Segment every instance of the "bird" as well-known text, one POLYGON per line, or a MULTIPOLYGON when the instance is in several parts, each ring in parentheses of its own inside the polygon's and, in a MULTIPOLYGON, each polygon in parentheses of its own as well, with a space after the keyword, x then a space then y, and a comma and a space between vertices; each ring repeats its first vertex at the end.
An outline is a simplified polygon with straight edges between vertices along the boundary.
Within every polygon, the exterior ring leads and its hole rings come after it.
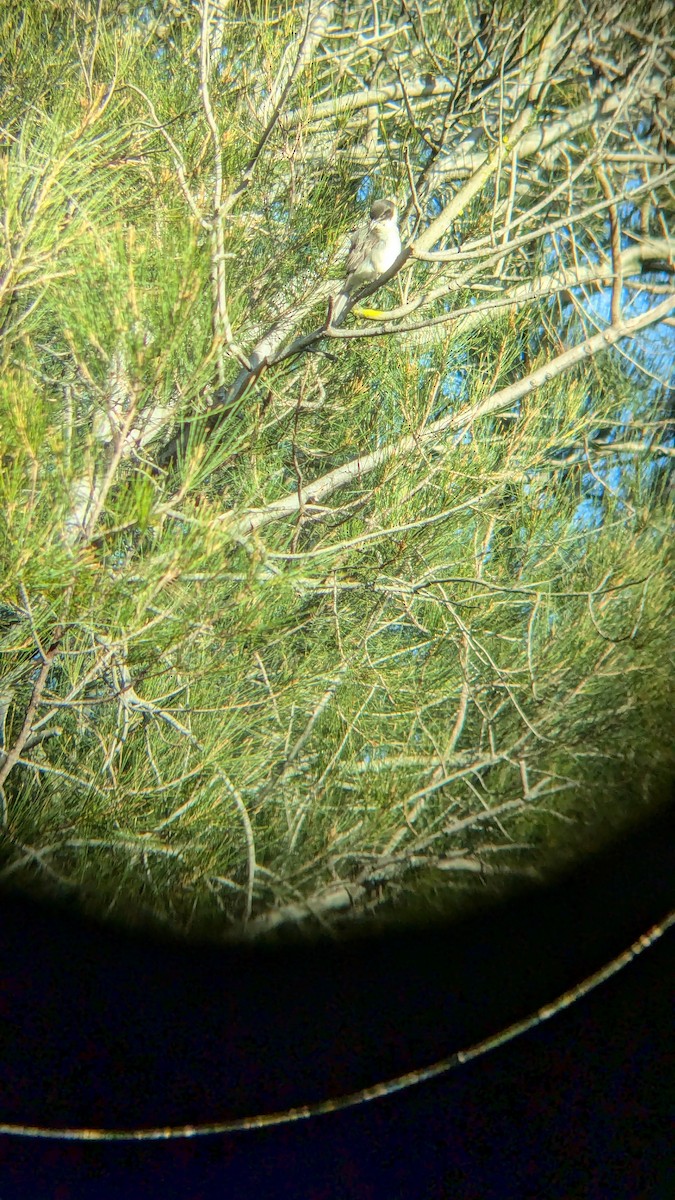
POLYGON ((362 226, 352 234, 350 247, 345 264, 346 279, 336 300, 332 319, 334 323, 340 318, 352 294, 360 288, 378 278, 392 266, 401 252, 401 241, 398 226, 398 214, 396 202, 392 199, 376 200, 371 207, 369 223, 362 226))

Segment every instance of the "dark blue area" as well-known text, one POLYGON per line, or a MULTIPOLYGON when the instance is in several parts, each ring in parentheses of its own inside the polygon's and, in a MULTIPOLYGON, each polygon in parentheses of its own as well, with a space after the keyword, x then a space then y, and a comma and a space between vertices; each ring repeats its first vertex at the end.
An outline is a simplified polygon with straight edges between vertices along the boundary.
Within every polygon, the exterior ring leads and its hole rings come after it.
MULTIPOLYGON (((531 891, 457 923, 347 942, 315 943, 267 952, 181 945, 123 934, 5 896, 0 931, 2 950, 0 1120, 125 1126, 204 1121, 268 1111, 333 1095, 396 1075, 465 1047, 549 1001, 624 949, 666 913, 675 900, 675 813, 667 811, 551 887, 531 891)), ((675 1049, 671 1012, 675 940, 670 933, 608 983, 533 1031, 444 1077, 360 1107, 279 1128, 173 1143, 135 1144, 63 1144, 0 1138, 1 1200, 105 1200, 109 1197, 267 1198, 426 1197, 603 1198, 665 1198, 669 1143, 669 1058, 675 1049)))

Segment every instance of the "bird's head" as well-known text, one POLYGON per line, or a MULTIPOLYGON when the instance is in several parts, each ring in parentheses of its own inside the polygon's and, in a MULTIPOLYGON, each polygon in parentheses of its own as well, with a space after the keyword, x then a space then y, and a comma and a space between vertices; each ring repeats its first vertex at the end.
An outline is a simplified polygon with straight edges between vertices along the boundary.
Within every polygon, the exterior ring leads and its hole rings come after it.
POLYGON ((381 222, 393 220, 397 221, 397 204, 391 199, 376 200, 372 206, 370 212, 370 218, 372 222, 381 222))

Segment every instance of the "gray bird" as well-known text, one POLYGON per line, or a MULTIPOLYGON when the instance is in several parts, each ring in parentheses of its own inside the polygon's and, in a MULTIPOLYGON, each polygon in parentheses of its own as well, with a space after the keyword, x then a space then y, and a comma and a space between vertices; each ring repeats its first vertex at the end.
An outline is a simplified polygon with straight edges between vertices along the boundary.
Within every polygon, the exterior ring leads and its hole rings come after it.
POLYGON ((339 318, 353 293, 385 273, 393 264, 401 252, 401 241, 397 223, 398 216, 396 203, 390 199, 374 201, 370 211, 370 220, 353 234, 345 266, 346 278, 335 304, 333 322, 339 318))

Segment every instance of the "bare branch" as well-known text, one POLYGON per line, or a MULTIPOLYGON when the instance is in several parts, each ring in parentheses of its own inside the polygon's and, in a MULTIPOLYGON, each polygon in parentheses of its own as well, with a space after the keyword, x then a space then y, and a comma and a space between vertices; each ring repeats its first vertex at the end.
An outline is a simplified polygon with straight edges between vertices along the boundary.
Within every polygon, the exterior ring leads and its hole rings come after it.
POLYGON ((420 442, 430 442, 444 434, 466 428, 482 417, 504 410, 567 371, 621 340, 663 320, 675 307, 675 297, 671 296, 660 304, 637 316, 604 330, 555 358, 519 381, 502 389, 470 408, 435 421, 416 435, 410 435, 369 454, 360 456, 307 485, 300 497, 296 491, 262 509, 252 510, 243 517, 225 514, 222 519, 236 539, 258 530, 271 522, 296 514, 300 505, 309 508, 323 502, 337 490, 379 468, 393 457, 414 451, 420 442))

